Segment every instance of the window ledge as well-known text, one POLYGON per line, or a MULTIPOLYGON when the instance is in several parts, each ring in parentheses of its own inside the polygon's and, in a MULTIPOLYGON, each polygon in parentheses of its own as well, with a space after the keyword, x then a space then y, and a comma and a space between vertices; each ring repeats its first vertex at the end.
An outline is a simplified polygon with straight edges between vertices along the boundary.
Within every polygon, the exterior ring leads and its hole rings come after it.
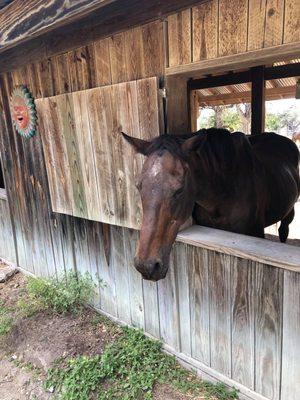
POLYGON ((0 199, 7 200, 7 194, 5 189, 0 188, 0 199))
POLYGON ((258 262, 293 271, 300 272, 300 247, 298 247, 271 241, 266 239, 257 238, 225 231, 194 225, 178 233, 176 241, 211 250, 258 262))

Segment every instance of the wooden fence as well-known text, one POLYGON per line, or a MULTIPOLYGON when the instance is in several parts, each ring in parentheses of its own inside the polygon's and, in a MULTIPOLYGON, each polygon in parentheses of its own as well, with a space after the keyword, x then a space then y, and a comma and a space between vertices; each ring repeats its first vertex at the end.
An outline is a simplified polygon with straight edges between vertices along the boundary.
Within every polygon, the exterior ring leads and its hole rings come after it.
POLYGON ((96 308, 123 323, 140 328, 150 335, 163 341, 169 351, 199 371, 204 376, 221 380, 240 389, 242 394, 252 399, 295 400, 299 398, 300 391, 296 384, 300 379, 300 349, 298 345, 300 336, 300 248, 269 242, 267 248, 264 240, 205 228, 193 227, 180 234, 173 252, 171 266, 166 279, 155 283, 142 280, 140 275, 133 267, 133 259, 137 238, 137 231, 112 226, 110 261, 106 261, 101 239, 102 231, 94 236, 94 243, 87 242, 84 232, 75 232, 75 253, 77 268, 83 272, 87 269, 100 282, 94 304, 96 308))

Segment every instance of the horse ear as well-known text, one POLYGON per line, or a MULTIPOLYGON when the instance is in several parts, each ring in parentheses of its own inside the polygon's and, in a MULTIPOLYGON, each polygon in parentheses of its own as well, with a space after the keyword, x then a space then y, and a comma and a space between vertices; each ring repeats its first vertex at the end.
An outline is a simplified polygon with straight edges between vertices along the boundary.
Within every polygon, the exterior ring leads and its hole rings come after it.
POLYGON ((147 153, 147 151, 151 143, 151 142, 137 138, 132 137, 123 132, 121 132, 124 139, 134 147, 135 151, 144 155, 148 154, 147 153))
POLYGON ((201 147, 205 140, 205 136, 195 134, 190 138, 184 141, 181 146, 183 152, 187 153, 197 150, 201 147))

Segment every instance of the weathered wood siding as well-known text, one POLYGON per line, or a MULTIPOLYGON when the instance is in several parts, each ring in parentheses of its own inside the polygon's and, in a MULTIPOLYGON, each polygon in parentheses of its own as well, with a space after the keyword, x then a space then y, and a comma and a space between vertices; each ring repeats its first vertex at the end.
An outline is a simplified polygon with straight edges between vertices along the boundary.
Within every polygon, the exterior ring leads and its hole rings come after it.
MULTIPOLYGON (((137 236, 136 231, 118 227, 111 227, 111 262, 98 264, 98 273, 104 284, 100 289, 100 297, 95 305, 101 310, 127 324, 141 328, 151 335, 162 340, 169 349, 184 360, 208 374, 236 386, 245 394, 254 399, 266 399, 297 400, 300 395, 296 382, 300 379, 300 359, 296 344, 300 337, 299 311, 300 299, 299 272, 293 272, 230 255, 182 243, 176 243, 172 256, 171 266, 165 279, 157 283, 143 281, 133 266, 133 259, 137 236)), ((104 260, 103 248, 97 248, 98 259, 104 260)), ((86 248, 85 257, 81 252, 81 260, 89 256, 86 248)))
POLYGON ((16 256, 15 249, 13 232, 10 214, 9 207, 7 199, 6 199, 1 196, 1 189, 0 191, 0 258, 1 258, 12 263, 16 263, 16 256))
MULTIPOLYGON (((34 61, 10 72, 1 75, 0 80, 1 95, 0 99, 1 133, 0 149, 2 157, 8 196, 13 217, 20 266, 26 270, 41 275, 55 274, 76 267, 76 250, 74 254, 74 241, 85 232, 86 221, 53 212, 52 207, 46 165, 47 155, 43 150, 41 135, 37 135, 31 140, 25 140, 16 133, 11 122, 9 107, 9 98, 14 85, 25 84, 36 99, 59 95, 142 78, 162 76, 164 67, 164 54, 163 25, 160 20, 96 41, 89 45, 39 61, 34 61)), ((94 239, 100 230, 104 232, 104 246, 108 255, 110 245, 109 226, 95 224, 89 224, 89 234, 94 239)), ((148 134, 158 134, 151 131, 151 124, 154 120, 145 103, 140 103, 139 107, 147 107, 144 118, 139 124, 143 129, 138 133, 144 137, 148 134)), ((147 97, 147 88, 140 84, 141 96, 147 97)), ((65 185, 70 178, 70 171, 65 170, 65 185)), ((42 123, 57 123, 58 121, 47 120, 42 123)), ((64 204, 65 207, 70 206, 71 202, 64 204)))
MULTIPOLYGON (((0 148, 7 192, 13 222, 19 266, 29 272, 42 276, 50 276, 72 269, 91 273, 96 282, 104 281, 106 285, 99 284, 94 304, 98 309, 128 324, 142 328, 148 333, 163 340, 170 351, 209 376, 238 387, 252 399, 299 400, 300 356, 297 350, 300 337, 299 311, 300 307, 299 272, 288 271, 241 257, 181 243, 176 244, 170 269, 166 279, 157 284, 144 281, 131 265, 138 235, 135 230, 75 217, 89 215, 80 211, 98 212, 87 176, 91 160, 85 156, 92 143, 87 140, 82 148, 74 148, 87 169, 73 170, 64 167, 64 155, 70 151, 71 166, 77 164, 69 144, 60 142, 60 135, 56 136, 56 147, 63 157, 54 164, 63 184, 72 189, 71 195, 66 189, 63 199, 57 191, 57 180, 52 180, 49 173, 50 158, 57 155, 48 151, 46 136, 43 144, 41 133, 28 141, 17 135, 11 123, 9 107, 9 97, 14 85, 26 84, 35 98, 46 103, 50 118, 43 118, 40 127, 42 133, 47 124, 60 124, 60 119, 53 119, 49 97, 59 96, 60 106, 68 107, 66 100, 71 98, 79 113, 73 125, 87 131, 86 96, 102 87, 103 91, 114 90, 109 86, 139 79, 163 76, 169 60, 174 65, 221 56, 261 46, 275 46, 282 33, 282 44, 300 39, 297 33, 299 7, 297 1, 285 0, 282 12, 282 2, 214 0, 170 17, 165 32, 163 20, 130 29, 96 41, 90 39, 109 29, 103 24, 92 32, 85 26, 86 35, 78 35, 73 39, 70 32, 49 36, 48 49, 41 61, 38 41, 25 46, 18 59, 18 68, 2 75, 0 82, 0 148), (269 31, 275 29, 270 20, 267 27, 254 32, 257 38, 250 37, 251 19, 255 10, 277 20, 279 28, 272 43, 269 31), (80 198, 81 192, 76 190, 80 212, 74 212, 73 184, 77 178, 86 189, 84 203, 80 198), (65 208, 59 211, 72 211, 72 216, 52 212, 51 195, 65 208), (241 28, 246 20, 250 29, 241 28)), ((187 129, 186 121, 182 122, 187 113, 186 79, 171 78, 168 82, 168 110, 169 130, 187 129)), ((157 134, 150 129, 148 110, 140 136, 157 134)), ((96 157, 92 175, 97 184, 99 169, 96 157)), ((98 144, 100 156, 102 141, 98 144)))
POLYGON ((208 0, 208 1, 172 15, 168 16, 168 66, 172 67, 196 62, 270 47, 300 41, 300 2, 293 0, 280 1, 260 0, 208 0))
POLYGON ((141 158, 123 138, 121 132, 144 139, 155 138, 160 132, 160 103, 157 77, 144 79, 97 88, 36 100, 40 132, 42 139, 53 211, 102 222, 139 229, 141 222, 142 212, 139 194, 135 185, 135 177, 141 170, 141 158))

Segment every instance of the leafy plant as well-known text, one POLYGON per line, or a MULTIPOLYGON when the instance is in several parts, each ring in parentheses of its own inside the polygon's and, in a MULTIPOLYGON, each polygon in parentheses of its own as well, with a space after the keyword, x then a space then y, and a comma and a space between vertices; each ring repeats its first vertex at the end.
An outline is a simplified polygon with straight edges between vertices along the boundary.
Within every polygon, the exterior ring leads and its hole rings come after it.
POLYGON ((83 356, 65 361, 61 361, 48 371, 48 377, 46 383, 46 388, 54 388, 62 400, 88 400, 93 393, 98 395, 98 400, 113 400, 117 399, 128 400, 142 399, 147 400, 152 399, 153 386, 157 383, 169 383, 182 392, 194 395, 204 394, 208 398, 213 395, 215 399, 223 400, 238 399, 236 390, 229 390, 222 384, 216 385, 197 379, 196 375, 181 368, 174 358, 165 354, 161 350, 162 344, 146 337, 142 332, 127 328, 123 328, 123 334, 118 341, 108 346, 102 356, 87 357, 83 356))
POLYGON ((46 279, 29 277, 27 285, 28 299, 21 300, 18 305, 27 317, 33 314, 37 311, 48 309, 52 310, 58 313, 77 312, 83 308, 85 304, 91 301, 93 297, 95 285, 88 274, 83 275, 70 271, 58 279, 54 278, 46 279))
POLYGON ((13 323, 13 319, 10 312, 10 309, 5 306, 3 301, 1 299, 0 302, 0 336, 3 336, 10 332, 13 323))

